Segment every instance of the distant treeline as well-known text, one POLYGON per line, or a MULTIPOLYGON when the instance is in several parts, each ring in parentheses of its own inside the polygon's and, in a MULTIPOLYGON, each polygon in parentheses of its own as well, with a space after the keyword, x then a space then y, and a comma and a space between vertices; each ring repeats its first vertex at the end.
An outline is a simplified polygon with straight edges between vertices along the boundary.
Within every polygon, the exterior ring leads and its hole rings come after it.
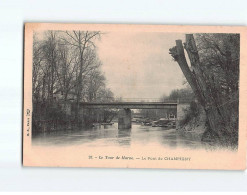
MULTIPOLYGON (((160 99, 159 101, 162 102, 181 102, 190 103, 194 101, 195 101, 195 96, 190 86, 186 85, 186 87, 181 89, 173 89, 169 95, 163 95, 160 99)), ((177 109, 169 108, 171 109, 142 109, 141 108, 140 113, 147 118, 154 119, 158 120, 157 119, 169 117, 169 115, 177 116, 177 109)))

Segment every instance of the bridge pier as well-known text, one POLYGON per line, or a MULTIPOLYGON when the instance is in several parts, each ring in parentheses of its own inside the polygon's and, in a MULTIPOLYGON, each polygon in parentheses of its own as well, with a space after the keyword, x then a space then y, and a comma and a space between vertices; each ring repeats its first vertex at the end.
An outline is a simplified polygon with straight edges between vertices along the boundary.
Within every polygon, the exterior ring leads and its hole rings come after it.
POLYGON ((118 115, 118 129, 130 129, 131 127, 131 110, 128 108, 124 108, 126 109, 120 109, 118 115))

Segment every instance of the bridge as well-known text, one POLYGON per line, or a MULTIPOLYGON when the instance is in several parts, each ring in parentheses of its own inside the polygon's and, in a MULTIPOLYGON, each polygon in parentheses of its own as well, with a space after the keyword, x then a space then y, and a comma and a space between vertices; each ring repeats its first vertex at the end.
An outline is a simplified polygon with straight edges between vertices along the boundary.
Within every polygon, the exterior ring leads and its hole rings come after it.
POLYGON ((121 102, 105 102, 101 103, 97 102, 81 102, 80 105, 80 109, 82 114, 84 109, 107 109, 105 108, 112 109, 119 109, 118 118, 118 128, 121 129, 130 129, 131 127, 131 109, 177 109, 177 119, 176 121, 177 125, 175 126, 178 126, 178 122, 183 118, 184 114, 184 109, 188 107, 189 105, 188 101, 176 101, 156 102, 146 102, 143 101, 139 102, 132 102, 134 101, 128 102, 129 101, 124 102, 120 101, 121 102))
POLYGON ((110 102, 106 103, 90 102, 81 102, 80 105, 82 108, 86 108, 99 109, 108 108, 113 109, 111 108, 120 109, 167 109, 172 108, 176 109, 177 107, 177 103, 173 103, 157 102, 110 102))

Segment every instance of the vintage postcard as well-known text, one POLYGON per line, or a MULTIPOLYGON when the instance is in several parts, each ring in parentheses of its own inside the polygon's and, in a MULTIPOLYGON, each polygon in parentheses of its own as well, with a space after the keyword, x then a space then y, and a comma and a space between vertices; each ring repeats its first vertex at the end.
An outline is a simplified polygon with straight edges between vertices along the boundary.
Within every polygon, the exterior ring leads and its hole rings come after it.
POLYGON ((215 26, 177 26, 153 25, 86 24, 26 23, 25 28, 24 54, 23 147, 23 166, 65 167, 93 167, 128 168, 205 169, 246 170, 247 84, 247 31, 247 27, 215 26))

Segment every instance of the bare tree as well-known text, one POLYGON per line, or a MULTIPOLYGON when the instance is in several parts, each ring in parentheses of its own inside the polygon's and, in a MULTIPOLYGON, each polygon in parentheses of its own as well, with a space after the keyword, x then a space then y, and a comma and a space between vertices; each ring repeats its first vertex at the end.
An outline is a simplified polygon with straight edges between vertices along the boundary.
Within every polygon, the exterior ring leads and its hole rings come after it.
POLYGON ((101 97, 98 95, 100 89, 105 87, 105 78, 104 76, 99 70, 95 69, 89 72, 87 81, 87 89, 88 93, 87 100, 90 101, 95 101, 101 97))
POLYGON ((56 76, 55 72, 58 60, 57 43, 57 33, 54 31, 48 31, 47 34, 47 38, 44 42, 43 49, 43 53, 46 65, 46 73, 45 73, 47 81, 48 94, 48 98, 49 102, 53 102, 54 87, 55 87, 56 80, 56 76))
POLYGON ((76 55, 77 56, 76 61, 78 65, 76 83, 75 82, 76 88, 76 101, 77 105, 76 110, 76 120, 78 120, 79 102, 81 101, 81 97, 83 85, 83 76, 85 76, 84 72, 85 73, 89 71, 87 70, 90 69, 90 65, 92 65, 93 64, 88 62, 93 59, 88 56, 92 56, 92 51, 94 50, 95 46, 93 40, 100 37, 100 32, 79 31, 75 31, 69 32, 70 31, 65 31, 66 38, 61 37, 65 44, 69 45, 74 51, 76 55))
POLYGON ((34 101, 39 101, 40 95, 40 91, 42 87, 42 83, 40 81, 42 78, 42 71, 41 73, 42 61, 44 60, 42 50, 42 42, 37 39, 36 34, 34 34, 33 39, 33 72, 32 76, 33 90, 33 95, 34 101))
POLYGON ((59 43, 58 50, 58 65, 56 68, 56 73, 58 80, 59 87, 58 90, 59 91, 61 92, 64 98, 64 101, 67 101, 68 95, 71 91, 73 88, 75 84, 75 79, 76 65, 75 60, 74 60, 76 56, 74 55, 73 54, 66 45, 60 44, 59 43))

